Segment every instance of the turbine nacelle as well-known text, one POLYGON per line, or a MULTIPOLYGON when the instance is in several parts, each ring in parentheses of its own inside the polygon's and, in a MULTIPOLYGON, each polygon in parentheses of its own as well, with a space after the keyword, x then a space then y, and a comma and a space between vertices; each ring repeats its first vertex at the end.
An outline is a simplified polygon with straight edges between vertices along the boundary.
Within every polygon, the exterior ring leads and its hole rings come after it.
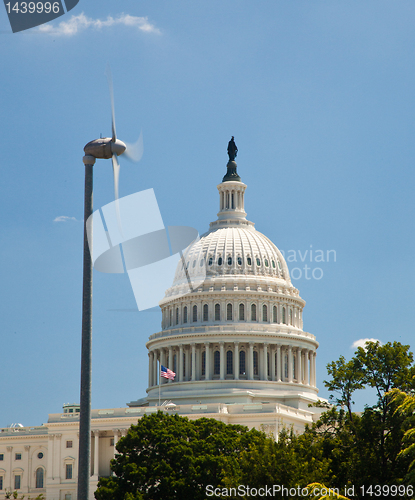
POLYGON ((98 159, 111 159, 114 153, 118 156, 124 153, 127 147, 125 143, 119 139, 115 139, 115 141, 111 138, 101 138, 88 142, 84 148, 85 154, 92 156, 98 159))

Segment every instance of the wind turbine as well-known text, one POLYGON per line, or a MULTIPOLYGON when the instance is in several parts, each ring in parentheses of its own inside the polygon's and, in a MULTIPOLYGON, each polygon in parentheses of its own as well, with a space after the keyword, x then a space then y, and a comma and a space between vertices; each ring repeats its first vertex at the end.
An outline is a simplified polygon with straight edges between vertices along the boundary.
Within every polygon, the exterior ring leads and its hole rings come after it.
MULTIPOLYGON (((112 74, 108 65, 107 74, 111 101, 112 123, 112 137, 96 139, 88 143, 84 148, 85 155, 82 160, 85 166, 84 232, 83 255, 83 283, 81 369, 80 409, 79 442, 78 489, 77 500, 89 500, 89 486, 91 462, 91 378, 92 344, 92 273, 93 267, 92 256, 88 245, 87 232, 87 222, 93 211, 93 166, 97 158, 112 159, 115 198, 118 202, 119 167, 118 156, 123 154, 133 161, 140 161, 143 151, 142 133, 134 145, 129 145, 118 139, 116 134, 112 74)), ((117 214, 119 226, 121 226, 117 202, 117 214)), ((92 223, 90 229, 92 234, 92 223)))

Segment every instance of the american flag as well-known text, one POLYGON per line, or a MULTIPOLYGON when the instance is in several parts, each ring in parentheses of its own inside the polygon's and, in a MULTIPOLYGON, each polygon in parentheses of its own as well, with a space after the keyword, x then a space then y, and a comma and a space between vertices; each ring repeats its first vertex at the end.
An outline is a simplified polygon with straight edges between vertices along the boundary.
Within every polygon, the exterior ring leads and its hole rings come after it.
POLYGON ((174 380, 176 373, 171 370, 167 368, 162 365, 161 368, 161 376, 168 379, 173 380, 174 380))

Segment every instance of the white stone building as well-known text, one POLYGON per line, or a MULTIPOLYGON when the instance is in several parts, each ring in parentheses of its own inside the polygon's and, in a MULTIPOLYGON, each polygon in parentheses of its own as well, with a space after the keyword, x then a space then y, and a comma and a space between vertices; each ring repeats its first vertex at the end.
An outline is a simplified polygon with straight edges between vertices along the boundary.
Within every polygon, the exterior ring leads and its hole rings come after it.
MULTIPOLYGON (((99 477, 109 475, 116 442, 140 416, 160 410, 193 418, 212 417, 227 423, 242 424, 276 434, 285 426, 300 432, 316 417, 316 409, 308 406, 317 401, 316 372, 316 351, 318 344, 314 335, 303 331, 302 311, 305 303, 291 282, 286 262, 277 247, 248 221, 244 209, 245 186, 236 172, 236 162, 229 161, 226 174, 218 188, 220 201, 218 217, 199 241, 187 250, 178 266, 174 283, 160 303, 162 311, 162 330, 150 336, 147 346, 149 357, 147 397, 130 403, 125 408, 92 410, 92 449, 90 494, 91 500, 99 477), (160 364, 177 372, 174 381, 160 377, 160 364), (189 283, 197 285, 187 294, 189 283)), ((39 427, 17 427, 0 429, 0 500, 4 498, 6 490, 17 490, 21 496, 34 498, 41 493, 49 500, 76 500, 78 451, 79 405, 65 405, 61 414, 50 414, 47 423, 39 427)))

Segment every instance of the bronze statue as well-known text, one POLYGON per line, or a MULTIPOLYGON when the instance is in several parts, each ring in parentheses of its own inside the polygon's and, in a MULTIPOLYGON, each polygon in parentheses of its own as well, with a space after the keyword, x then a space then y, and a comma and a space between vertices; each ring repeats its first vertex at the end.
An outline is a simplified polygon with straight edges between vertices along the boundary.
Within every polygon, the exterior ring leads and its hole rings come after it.
POLYGON ((227 150, 229 158, 229 161, 234 161, 237 155, 238 149, 234 141, 234 137, 233 135, 230 141, 229 141, 227 150))

